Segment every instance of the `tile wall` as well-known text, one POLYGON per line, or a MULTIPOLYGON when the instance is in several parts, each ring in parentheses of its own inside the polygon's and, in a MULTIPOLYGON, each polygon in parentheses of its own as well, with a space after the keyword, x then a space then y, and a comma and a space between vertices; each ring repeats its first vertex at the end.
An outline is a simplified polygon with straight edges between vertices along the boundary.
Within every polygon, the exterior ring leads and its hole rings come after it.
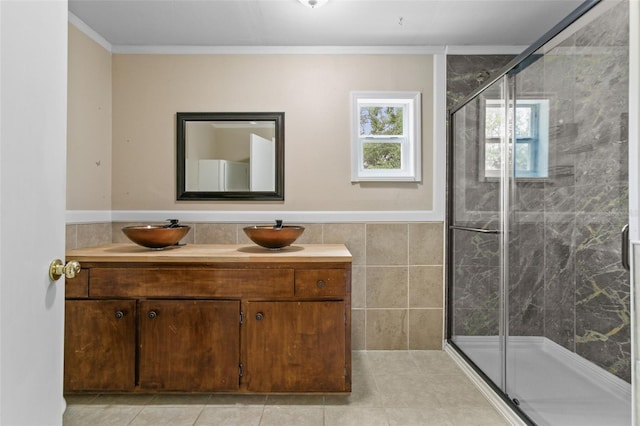
MULTIPOLYGON (((319 243, 344 243, 353 254, 352 281, 352 349, 357 350, 410 350, 442 349, 443 337, 443 244, 444 223, 438 222, 406 223, 351 223, 305 224, 305 232, 297 242, 302 244, 319 243)), ((115 242, 129 242, 119 229, 132 223, 67 224, 67 249, 86 247, 115 242)), ((201 244, 238 244, 251 243, 241 229, 246 224, 192 223, 192 229, 183 242, 201 244)))

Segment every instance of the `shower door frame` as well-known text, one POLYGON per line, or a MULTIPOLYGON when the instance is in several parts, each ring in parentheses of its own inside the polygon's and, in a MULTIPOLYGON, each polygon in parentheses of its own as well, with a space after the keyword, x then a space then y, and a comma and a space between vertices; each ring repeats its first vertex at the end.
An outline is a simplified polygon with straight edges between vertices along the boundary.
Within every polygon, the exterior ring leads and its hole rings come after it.
POLYGON ((640 173, 638 169, 640 165, 640 1, 632 0, 629 5, 629 50, 630 54, 629 63, 629 183, 635 182, 635 185, 629 185, 629 237, 632 250, 630 263, 631 267, 630 281, 631 309, 631 359, 632 367, 631 371, 632 389, 632 424, 636 425, 640 420, 639 408, 636 403, 640 389, 640 374, 638 370, 639 360, 637 320, 638 311, 637 306, 638 300, 636 275, 638 267, 635 263, 636 257, 634 251, 640 247, 640 173))
POLYGON ((511 178, 509 168, 503 165, 509 163, 508 147, 511 137, 507 130, 509 126, 504 126, 505 134, 501 137, 508 142, 500 141, 502 165, 499 178, 499 206, 501 219, 498 229, 479 229, 455 225, 454 193, 454 140, 455 134, 454 113, 465 107, 468 103, 501 80, 503 99, 505 103, 505 124, 510 109, 509 105, 513 99, 513 88, 508 77, 509 73, 518 68, 513 66, 524 53, 513 60, 494 78, 486 83, 449 111, 448 118, 447 171, 447 226, 446 251, 447 255, 446 290, 447 313, 446 318, 446 343, 455 350, 512 410, 516 412, 527 425, 537 425, 513 401, 505 391, 506 387, 506 373, 507 369, 506 356, 507 349, 506 340, 508 333, 508 299, 505 288, 505 277, 509 277, 509 264, 503 260, 508 258, 509 216, 502 214, 509 205, 510 192, 509 187, 511 178), (486 234, 497 234, 499 238, 500 255, 499 274, 499 308, 498 329, 500 365, 500 383, 495 383, 453 340, 453 324, 452 317, 454 310, 453 286, 455 269, 453 252, 454 248, 453 244, 455 231, 465 231, 486 234))

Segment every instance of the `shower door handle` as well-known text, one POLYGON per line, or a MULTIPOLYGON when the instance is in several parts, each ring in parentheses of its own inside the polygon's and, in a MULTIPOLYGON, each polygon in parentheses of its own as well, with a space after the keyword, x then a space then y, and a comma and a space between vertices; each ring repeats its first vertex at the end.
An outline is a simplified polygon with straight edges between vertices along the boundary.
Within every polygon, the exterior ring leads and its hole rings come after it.
POLYGON ((629 253, 629 225, 627 224, 622 228, 621 235, 621 261, 623 268, 628 271, 630 270, 629 253))
POLYGON ((465 231, 481 233, 488 234, 500 234, 500 230, 485 229, 469 227, 451 225, 449 228, 451 230, 461 230, 465 231))

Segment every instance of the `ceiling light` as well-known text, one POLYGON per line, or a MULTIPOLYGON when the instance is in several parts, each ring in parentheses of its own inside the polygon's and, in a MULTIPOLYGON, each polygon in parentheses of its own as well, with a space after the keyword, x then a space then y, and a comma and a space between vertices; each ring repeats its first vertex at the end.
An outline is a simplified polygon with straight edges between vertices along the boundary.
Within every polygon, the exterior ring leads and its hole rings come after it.
POLYGON ((322 6, 328 2, 328 0, 298 0, 299 2, 308 7, 313 8, 317 8, 322 6))

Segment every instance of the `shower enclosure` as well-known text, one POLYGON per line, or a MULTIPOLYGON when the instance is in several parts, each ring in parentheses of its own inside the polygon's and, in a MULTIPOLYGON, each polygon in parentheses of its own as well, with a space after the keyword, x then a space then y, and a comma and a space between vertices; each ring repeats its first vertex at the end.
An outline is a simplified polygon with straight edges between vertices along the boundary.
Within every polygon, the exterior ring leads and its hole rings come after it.
POLYGON ((501 75, 454 108, 450 114, 448 252, 448 341, 528 423, 542 425, 628 425, 631 421, 631 358, 629 274, 624 264, 622 230, 628 222, 628 1, 587 1, 537 43, 509 64, 501 75))

